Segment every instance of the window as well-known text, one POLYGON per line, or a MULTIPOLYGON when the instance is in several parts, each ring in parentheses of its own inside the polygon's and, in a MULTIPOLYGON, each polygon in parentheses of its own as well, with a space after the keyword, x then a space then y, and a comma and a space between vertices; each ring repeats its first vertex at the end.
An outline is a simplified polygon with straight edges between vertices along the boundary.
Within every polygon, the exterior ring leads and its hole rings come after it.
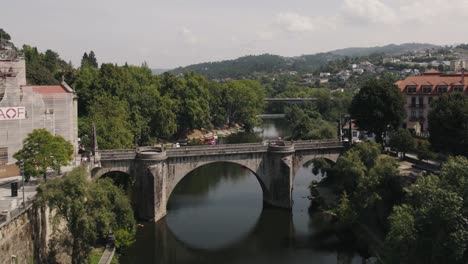
POLYGON ((416 117, 416 112, 417 111, 413 110, 412 109, 410 117, 413 119, 416 117))
POLYGON ((7 164, 8 160, 8 148, 6 147, 0 147, 0 165, 4 165, 7 164))
POLYGON ((418 102, 419 106, 423 106, 423 101, 424 103, 423 97, 419 96, 421 97, 418 97, 418 102))
POLYGON ((424 86, 422 88, 423 93, 431 93, 432 91, 432 86, 428 85, 424 86))
POLYGON ((407 86, 407 92, 410 93, 416 93, 416 88, 418 88, 414 85, 410 85, 412 86, 407 86))
POLYGON ((419 110, 418 112, 418 116, 419 118, 423 118, 424 116, 423 110, 419 110))
POLYGON ((445 85, 441 86, 443 85, 437 87, 437 91, 440 93, 447 93, 448 89, 448 86, 445 85))
POLYGON ((464 86, 460 85, 456 85, 458 86, 454 86, 453 89, 454 92, 463 92, 464 88, 464 86))
POLYGON ((430 105, 433 99, 433 97, 428 97, 428 101, 429 105, 430 105))

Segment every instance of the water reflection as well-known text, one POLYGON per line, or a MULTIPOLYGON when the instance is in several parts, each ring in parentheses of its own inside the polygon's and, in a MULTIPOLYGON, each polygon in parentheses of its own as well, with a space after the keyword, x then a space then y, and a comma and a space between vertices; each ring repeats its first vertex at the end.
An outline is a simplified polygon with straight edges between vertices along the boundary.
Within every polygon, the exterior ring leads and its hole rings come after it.
POLYGON ((234 243, 247 235, 254 226, 259 217, 262 207, 262 190, 254 174, 249 170, 237 164, 229 163, 213 163, 199 168, 187 175, 175 188, 169 200, 167 217, 167 224, 177 238, 195 248, 211 249, 222 248, 234 243))
POLYGON ((254 128, 252 132, 242 132, 234 134, 229 135, 228 137, 220 138, 219 141, 220 144, 249 143, 253 143, 260 142, 263 140, 276 139, 279 137, 285 138, 291 134, 291 130, 287 123, 285 119, 275 119, 263 119, 262 126, 254 128))

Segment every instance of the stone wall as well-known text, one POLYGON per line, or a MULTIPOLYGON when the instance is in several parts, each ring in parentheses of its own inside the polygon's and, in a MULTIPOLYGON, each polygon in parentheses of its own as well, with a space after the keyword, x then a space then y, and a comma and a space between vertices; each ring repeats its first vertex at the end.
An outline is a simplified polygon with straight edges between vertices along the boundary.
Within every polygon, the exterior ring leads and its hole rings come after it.
POLYGON ((45 209, 36 208, 38 207, 31 205, 23 213, 13 218, 9 222, 3 223, 0 227, 0 264, 21 263, 43 263, 45 260, 47 229, 47 213, 45 209), (12 259, 16 259, 16 262, 11 262, 12 259))

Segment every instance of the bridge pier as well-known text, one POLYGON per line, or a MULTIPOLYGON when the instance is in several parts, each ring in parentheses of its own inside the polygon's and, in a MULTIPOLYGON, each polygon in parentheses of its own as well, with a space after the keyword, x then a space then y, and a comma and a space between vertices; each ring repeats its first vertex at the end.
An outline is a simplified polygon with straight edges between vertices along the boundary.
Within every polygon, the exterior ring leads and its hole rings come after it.
POLYGON ((264 162, 264 169, 261 173, 260 177, 264 179, 265 189, 263 193, 264 205, 288 209, 292 208, 293 169, 292 166, 293 162, 294 146, 290 145, 291 146, 269 146, 264 162))

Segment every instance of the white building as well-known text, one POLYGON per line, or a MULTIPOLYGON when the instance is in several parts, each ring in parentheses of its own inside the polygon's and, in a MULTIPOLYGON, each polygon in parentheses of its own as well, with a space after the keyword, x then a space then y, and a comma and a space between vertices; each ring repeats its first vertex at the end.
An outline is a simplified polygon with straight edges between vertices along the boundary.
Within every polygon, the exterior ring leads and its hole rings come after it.
POLYGON ((75 91, 64 82, 59 85, 36 86, 27 84, 25 61, 10 43, 3 41, 0 44, 0 177, 2 173, 1 167, 17 162, 12 156, 22 147, 22 142, 34 129, 45 128, 53 134, 62 136, 73 144, 76 152, 78 148, 77 136, 78 132, 77 121, 77 97, 75 91))

